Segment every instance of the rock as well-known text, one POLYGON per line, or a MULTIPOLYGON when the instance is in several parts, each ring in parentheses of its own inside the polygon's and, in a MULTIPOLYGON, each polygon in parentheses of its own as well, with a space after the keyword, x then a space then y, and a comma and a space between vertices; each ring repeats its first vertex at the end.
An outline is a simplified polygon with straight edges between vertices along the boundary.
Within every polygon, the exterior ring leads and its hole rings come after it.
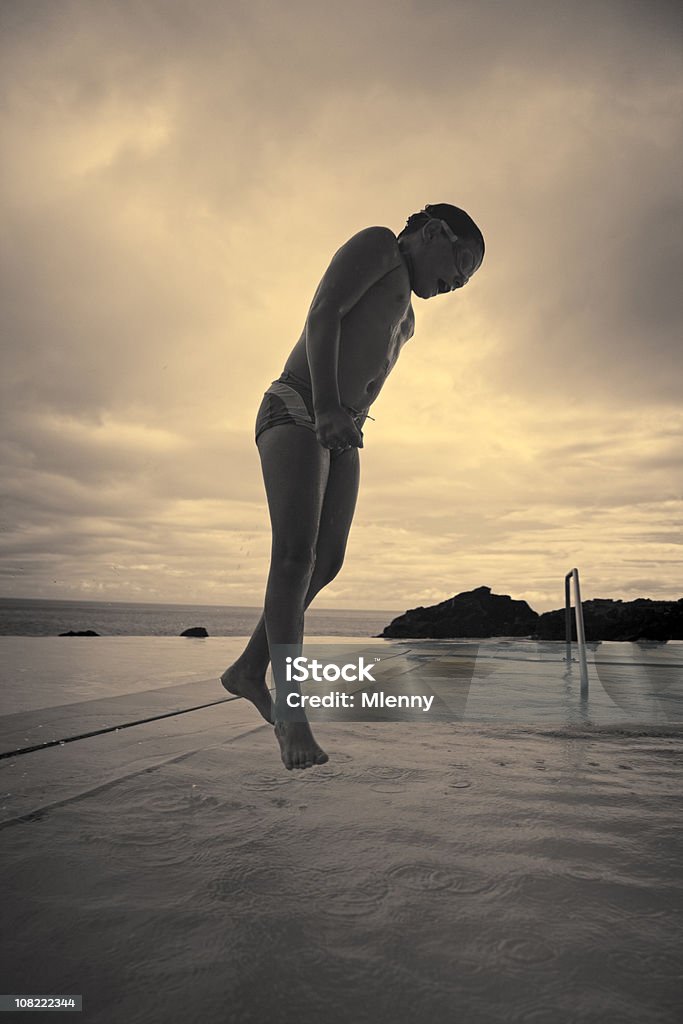
POLYGON ((468 592, 464 592, 434 606, 411 609, 391 622, 379 636, 386 638, 487 638, 497 636, 530 636, 536 628, 539 616, 524 600, 513 600, 510 596, 492 594, 490 587, 482 586, 468 592))
POLYGON ((183 637, 202 638, 208 637, 209 635, 205 627, 190 627, 182 632, 180 635, 183 637))
MULTIPOLYGON (((625 642, 683 640, 683 598, 676 601, 658 600, 640 598, 629 602, 607 599, 596 599, 582 602, 586 641, 608 640, 625 642)), ((535 639, 552 640, 565 640, 565 612, 563 608, 540 615, 534 636, 535 639)), ((575 615, 572 610, 572 638, 576 639, 575 615)))
POLYGON ((95 631, 91 630, 79 631, 75 631, 71 630, 67 632, 60 633, 59 636, 71 636, 92 637, 96 637, 100 635, 95 631))

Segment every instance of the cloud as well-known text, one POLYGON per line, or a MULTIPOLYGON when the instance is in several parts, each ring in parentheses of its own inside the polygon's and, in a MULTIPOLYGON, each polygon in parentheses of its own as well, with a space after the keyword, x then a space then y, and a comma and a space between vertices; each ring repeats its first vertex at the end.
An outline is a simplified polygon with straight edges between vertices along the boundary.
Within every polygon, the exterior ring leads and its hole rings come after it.
POLYGON ((261 392, 281 369, 331 254, 351 233, 372 222, 400 229, 407 215, 428 201, 451 200, 469 209, 484 231, 488 250, 482 270, 462 294, 416 303, 417 330, 371 413, 363 455, 362 486, 347 567, 321 600, 355 607, 437 600, 469 585, 519 588, 553 607, 555 581, 583 554, 591 579, 616 592, 644 579, 677 594, 674 528, 681 498, 680 431, 680 171, 681 129, 680 10, 669 3, 450 2, 322 4, 155 0, 3 5, 4 268, 0 294, 7 340, 1 387, 8 593, 143 595, 180 600, 224 593, 238 603, 259 603, 267 566, 268 524, 252 427, 261 392))

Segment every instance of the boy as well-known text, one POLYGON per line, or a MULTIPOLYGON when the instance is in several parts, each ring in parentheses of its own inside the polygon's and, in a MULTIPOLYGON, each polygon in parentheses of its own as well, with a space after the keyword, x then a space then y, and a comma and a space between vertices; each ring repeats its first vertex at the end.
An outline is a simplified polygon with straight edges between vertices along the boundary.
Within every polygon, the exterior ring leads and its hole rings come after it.
POLYGON ((282 650, 299 651, 303 640, 304 610, 341 569, 357 497, 363 422, 405 344, 413 335, 415 322, 410 293, 426 299, 464 286, 480 266, 484 255, 484 236, 466 212, 448 204, 435 204, 410 217, 398 237, 387 227, 371 227, 358 232, 336 252, 316 291, 302 333, 286 362, 282 376, 267 389, 257 416, 256 433, 272 527, 272 551, 263 614, 241 657, 220 678, 226 690, 251 700, 265 719, 274 725, 284 765, 289 770, 326 763, 328 756, 315 741, 305 715, 288 713, 287 694, 297 691, 296 684, 286 681, 282 650), (279 653, 272 661, 277 696, 274 705, 264 681, 271 650, 279 653))

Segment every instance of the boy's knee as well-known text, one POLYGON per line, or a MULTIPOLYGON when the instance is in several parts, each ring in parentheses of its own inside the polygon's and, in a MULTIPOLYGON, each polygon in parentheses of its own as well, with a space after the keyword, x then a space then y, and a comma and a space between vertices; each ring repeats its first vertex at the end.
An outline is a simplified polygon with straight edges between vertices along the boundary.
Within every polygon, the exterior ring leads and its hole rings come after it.
POLYGON ((272 567, 280 574, 299 579, 310 577, 314 571, 315 563, 315 552, 305 547, 295 548, 290 548, 273 552, 272 559, 272 567))
POLYGON ((344 553, 341 554, 332 559, 328 559, 323 562, 319 558, 315 565, 315 570, 316 576, 320 579, 323 586, 327 585, 330 582, 338 575, 343 565, 344 559, 344 553))

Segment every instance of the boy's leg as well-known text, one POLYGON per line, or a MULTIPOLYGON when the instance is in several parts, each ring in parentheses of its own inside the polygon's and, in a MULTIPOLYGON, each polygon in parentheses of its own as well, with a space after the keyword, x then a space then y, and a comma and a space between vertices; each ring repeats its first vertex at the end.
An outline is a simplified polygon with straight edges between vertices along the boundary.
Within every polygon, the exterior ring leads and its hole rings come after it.
POLYGON ((272 659, 276 689, 275 730, 286 768, 304 768, 327 761, 327 756, 315 742, 305 715, 299 712, 294 715, 287 701, 288 695, 298 687, 285 676, 285 651, 295 656, 300 651, 303 638, 304 603, 313 572, 320 518, 329 471, 330 453, 319 444, 314 433, 296 426, 284 425, 270 428, 260 436, 258 445, 272 528, 271 560, 264 605, 265 628, 270 652, 276 652, 272 659))
MULTIPOLYGON (((303 606, 308 607, 319 591, 335 577, 342 565, 349 532, 355 510, 359 481, 359 449, 352 448, 330 459, 330 467, 320 519, 316 548, 315 565, 303 606)), ((265 676, 270 658, 265 626, 265 616, 262 615, 244 651, 237 661, 227 669, 221 678, 226 689, 253 701, 265 719, 271 721, 272 708, 269 694, 265 684, 265 676)), ((301 428, 289 427, 294 431, 301 428)))
POLYGON ((360 468, 359 463, 359 450, 353 447, 331 458, 329 475, 321 514, 314 571, 306 598, 306 608, 311 603, 317 594, 321 590, 336 577, 343 565, 347 542, 355 510, 359 487, 360 468))

